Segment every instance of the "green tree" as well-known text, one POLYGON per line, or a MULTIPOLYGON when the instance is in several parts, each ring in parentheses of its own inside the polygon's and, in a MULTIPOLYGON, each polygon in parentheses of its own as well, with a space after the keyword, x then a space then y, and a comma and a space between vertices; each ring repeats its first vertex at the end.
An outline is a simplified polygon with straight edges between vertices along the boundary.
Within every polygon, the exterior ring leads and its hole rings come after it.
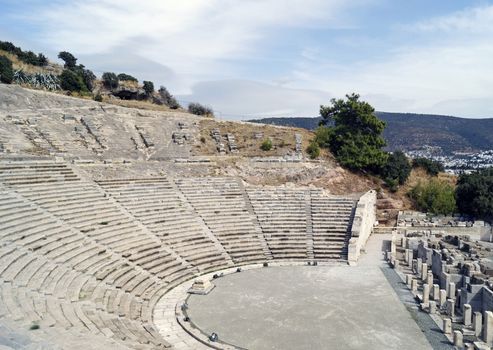
POLYGON ((70 53, 66 51, 63 51, 58 54, 58 58, 64 61, 64 68, 69 69, 74 69, 76 66, 77 58, 76 58, 70 53))
POLYGON ((393 191, 397 190, 397 185, 403 185, 408 178, 411 172, 411 165, 404 153, 401 151, 396 151, 389 155, 386 163, 383 167, 381 173, 382 178, 384 179, 391 190, 393 191))
POLYGON ((88 91, 92 91, 94 87, 94 82, 96 79, 96 75, 90 70, 85 68, 85 66, 81 64, 79 64, 71 70, 75 73, 79 76, 80 76, 86 87, 88 91))
POLYGON ((382 135, 386 123, 376 117, 374 108, 368 103, 360 100, 359 95, 354 93, 350 95, 346 95, 346 99, 331 99, 331 106, 320 106, 320 115, 323 117, 322 124, 327 125, 333 122, 334 126, 330 127, 325 126, 328 130, 322 133, 326 136, 326 140, 321 140, 323 144, 327 145, 337 159, 342 165, 354 170, 365 170, 377 172, 384 166, 387 160, 387 153, 381 149, 386 145, 382 135))
POLYGON ((124 73, 121 73, 117 75, 119 81, 127 81, 138 82, 138 80, 134 77, 128 74, 124 73))
POLYGON ((14 74, 11 60, 5 56, 0 56, 0 82, 8 84, 11 84, 13 80, 14 74))
POLYGON ((415 204, 418 209, 425 212, 429 212, 435 214, 440 214, 445 215, 454 213, 457 208, 454 187, 447 182, 436 179, 431 179, 430 181, 423 183, 421 182, 414 186, 408 194, 415 204))
POLYGON ((143 81, 143 88, 147 96, 151 96, 154 91, 154 84, 150 81, 143 81))
POLYGON ((88 91, 86 86, 81 76, 69 69, 65 69, 59 77, 61 89, 73 92, 80 92, 87 93, 88 91))
POLYGON ((118 87, 119 82, 118 78, 116 74, 112 72, 104 72, 102 76, 103 85, 109 89, 114 89, 118 87))
POLYGON ((489 220, 493 220, 493 167, 481 170, 468 174, 463 174, 459 176, 456 189, 456 196, 458 207, 461 213, 468 214, 478 218, 489 220))
POLYGON ((177 109, 181 107, 180 105, 174 96, 170 94, 168 90, 163 86, 161 86, 158 91, 159 96, 161 101, 166 105, 172 109, 177 109))
POLYGON ((262 143, 260 148, 264 151, 268 151, 272 149, 273 145, 271 140, 270 138, 266 138, 262 143))

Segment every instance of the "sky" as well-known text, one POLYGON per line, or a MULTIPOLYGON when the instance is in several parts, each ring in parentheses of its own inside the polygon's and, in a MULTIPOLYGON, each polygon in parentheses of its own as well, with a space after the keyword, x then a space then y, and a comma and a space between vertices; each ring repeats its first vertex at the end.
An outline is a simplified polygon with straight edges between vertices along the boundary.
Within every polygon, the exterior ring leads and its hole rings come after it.
POLYGON ((328 105, 331 98, 341 98, 354 91, 380 111, 442 114, 473 118, 493 117, 493 1, 457 0, 164 0, 143 0, 139 2, 127 0, 0 0, 0 40, 11 41, 25 49, 44 53, 55 62, 59 51, 70 51, 83 64, 99 75, 106 71, 124 72, 166 87, 184 104, 195 101, 212 106, 220 119, 246 119, 269 117, 318 116, 320 104, 328 105))

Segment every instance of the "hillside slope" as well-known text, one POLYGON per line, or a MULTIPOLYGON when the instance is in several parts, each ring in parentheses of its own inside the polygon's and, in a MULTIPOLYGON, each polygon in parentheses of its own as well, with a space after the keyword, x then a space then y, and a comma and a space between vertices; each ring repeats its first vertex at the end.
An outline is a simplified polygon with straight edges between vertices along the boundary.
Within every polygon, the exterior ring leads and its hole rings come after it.
MULTIPOLYGON (((493 118, 483 119, 471 119, 439 115, 399 113, 377 112, 378 117, 386 122, 387 126, 384 132, 384 136, 387 141, 389 150, 401 149, 406 150, 420 149, 423 145, 437 146, 441 147, 444 153, 449 154, 456 151, 473 151, 493 149, 493 118)), ((267 118, 251 121, 255 122, 304 128, 311 130, 316 128, 322 118, 267 118)))

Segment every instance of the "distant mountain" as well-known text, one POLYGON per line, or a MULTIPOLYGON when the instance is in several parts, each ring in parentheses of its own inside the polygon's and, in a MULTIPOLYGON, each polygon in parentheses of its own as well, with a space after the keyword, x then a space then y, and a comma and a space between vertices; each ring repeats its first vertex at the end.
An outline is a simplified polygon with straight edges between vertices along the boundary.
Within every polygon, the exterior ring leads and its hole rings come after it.
MULTIPOLYGON (((441 147, 444 153, 449 154, 455 151, 475 151, 493 149, 493 118, 483 119, 471 119, 440 115, 377 112, 378 117, 386 122, 387 125, 383 135, 387 141, 389 150, 401 149, 407 151, 420 149, 425 145, 441 147)), ((296 118, 266 118, 250 121, 260 123, 298 127, 313 130, 318 126, 321 118, 296 118)))

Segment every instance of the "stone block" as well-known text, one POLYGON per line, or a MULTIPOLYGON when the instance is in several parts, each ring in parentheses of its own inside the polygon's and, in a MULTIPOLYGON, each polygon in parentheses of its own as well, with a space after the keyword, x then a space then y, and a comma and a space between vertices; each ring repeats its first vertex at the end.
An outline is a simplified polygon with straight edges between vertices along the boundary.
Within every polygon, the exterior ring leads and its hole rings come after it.
POLYGON ((444 334, 449 335, 452 333, 452 322, 450 318, 445 318, 444 320, 443 318, 443 323, 442 330, 444 334))
POLYGON ((461 347, 462 349, 464 345, 463 340, 463 335, 461 331, 457 330, 456 329, 453 333, 453 340, 454 346, 460 349, 461 347))
POLYGON ((467 327, 471 326, 472 320, 472 309, 471 305, 467 304, 464 304, 463 309, 463 322, 466 327, 467 327))
POLYGON ((473 319, 473 327, 474 333, 476 337, 480 337, 482 332, 482 313, 480 312, 474 312, 473 319))
POLYGON ((493 343, 493 312, 489 311, 484 312, 485 315, 483 331, 483 339, 485 343, 490 347, 493 343))

